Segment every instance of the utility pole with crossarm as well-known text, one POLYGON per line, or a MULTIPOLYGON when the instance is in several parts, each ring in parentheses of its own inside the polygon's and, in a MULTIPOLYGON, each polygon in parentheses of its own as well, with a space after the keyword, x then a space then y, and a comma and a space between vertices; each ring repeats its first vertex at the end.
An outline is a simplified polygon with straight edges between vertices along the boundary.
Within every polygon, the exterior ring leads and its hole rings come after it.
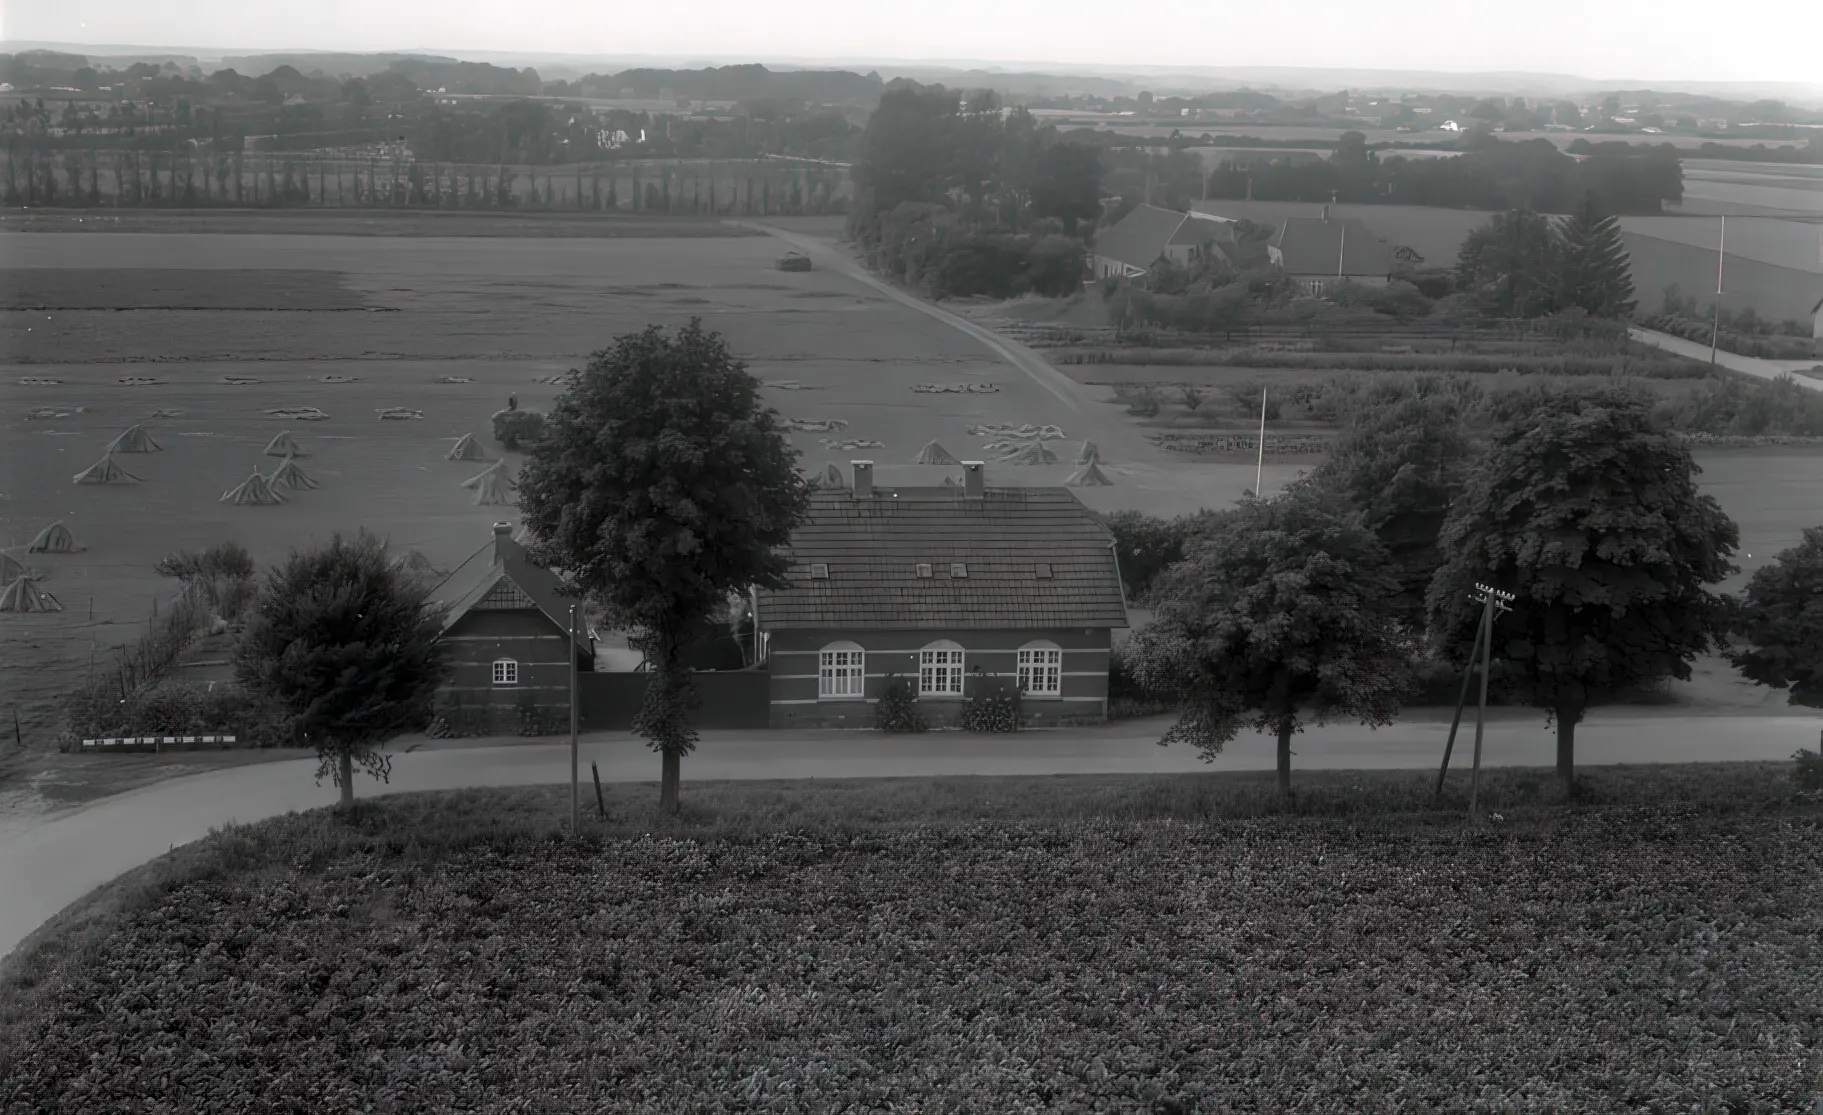
POLYGON ((1436 785, 1435 795, 1440 798, 1471 683, 1478 666, 1482 675, 1471 789, 1471 815, 1475 810, 1478 785, 1478 774, 1488 686, 1488 674, 1491 657, 1492 627, 1498 612, 1511 610, 1508 605, 1516 596, 1478 583, 1477 593, 1470 598, 1483 605, 1483 611, 1469 660, 1465 667, 1462 684, 1446 743, 1446 748, 1436 785))

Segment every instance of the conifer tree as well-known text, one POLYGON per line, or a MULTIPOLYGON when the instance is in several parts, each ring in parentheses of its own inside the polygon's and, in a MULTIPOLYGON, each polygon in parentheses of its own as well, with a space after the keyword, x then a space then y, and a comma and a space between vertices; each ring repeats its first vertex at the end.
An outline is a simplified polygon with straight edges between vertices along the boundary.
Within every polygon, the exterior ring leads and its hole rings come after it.
POLYGON ((1618 218, 1596 212, 1593 200, 1589 198, 1576 214, 1561 221, 1559 228, 1562 250, 1560 305, 1581 309, 1592 317, 1613 319, 1629 317, 1636 305, 1629 258, 1622 240, 1618 218))

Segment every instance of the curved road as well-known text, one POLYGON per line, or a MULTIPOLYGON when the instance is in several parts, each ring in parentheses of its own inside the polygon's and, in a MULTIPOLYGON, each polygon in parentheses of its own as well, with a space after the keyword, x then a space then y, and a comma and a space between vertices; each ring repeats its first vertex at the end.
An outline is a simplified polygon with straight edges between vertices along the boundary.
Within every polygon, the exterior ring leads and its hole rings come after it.
MULTIPOLYGON (((1823 366, 1823 357, 1804 360, 1771 360, 1718 351, 1716 355, 1716 364, 1733 371, 1767 380, 1788 376, 1801 386, 1814 391, 1823 391, 1823 381, 1798 372, 1823 366)), ((1632 326, 1628 331, 1633 339, 1667 351, 1707 362, 1711 356, 1709 347, 1683 338, 1632 326)))
MULTIPOLYGON (((313 785, 314 758, 239 767, 165 781, 16 828, 0 838, 0 953, 9 953, 38 926, 98 886, 176 846, 202 838, 213 828, 334 804, 334 788, 313 785)), ((1156 745, 1167 720, 1155 718, 1073 730, 1038 731, 987 741, 966 732, 889 737, 867 732, 704 732, 698 751, 684 762, 685 795, 692 781, 833 778, 1089 774, 1178 774, 1209 770, 1269 770, 1274 768, 1275 741, 1257 734, 1242 735, 1211 765, 1187 748, 1156 745)), ((1590 764, 1789 759, 1794 750, 1817 745, 1819 719, 1768 715, 1703 717, 1671 709, 1593 714, 1578 730, 1578 760, 1590 764)), ((565 783, 569 777, 568 741, 460 746, 434 742, 395 756, 391 782, 384 787, 357 773, 357 793, 363 796, 442 789, 565 783)), ((1295 743, 1295 769, 1435 769, 1443 752, 1447 720, 1415 718, 1378 732, 1350 724, 1311 729, 1295 743)), ((1484 740, 1484 765, 1548 767, 1554 763, 1554 742, 1539 713, 1497 709, 1484 740)), ((643 742, 624 732, 591 737, 581 744, 582 770, 597 762, 604 782, 654 782, 659 761, 643 742)), ((1466 771, 1472 748, 1472 721, 1458 739, 1452 769, 1466 771)))

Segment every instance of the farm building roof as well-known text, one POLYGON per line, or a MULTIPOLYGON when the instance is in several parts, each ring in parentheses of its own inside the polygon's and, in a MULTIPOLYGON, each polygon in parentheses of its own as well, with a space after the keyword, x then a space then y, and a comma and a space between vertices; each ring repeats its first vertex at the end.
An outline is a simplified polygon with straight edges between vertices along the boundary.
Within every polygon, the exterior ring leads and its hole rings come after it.
MULTIPOLYGON (((562 581, 555 572, 532 563, 522 542, 508 534, 497 533, 487 544, 473 553, 431 591, 428 598, 434 603, 449 605, 441 628, 445 632, 505 581, 525 596, 533 607, 564 632, 569 626, 568 609, 571 603, 580 603, 580 598, 564 595, 562 581)), ((586 623, 579 621, 574 642, 580 651, 588 648, 586 623)))
POLYGON ((1125 628, 1128 623, 1111 536, 1101 520, 1067 489, 1059 487, 989 488, 973 499, 954 486, 875 488, 872 498, 858 498, 849 489, 813 492, 808 521, 795 532, 789 551, 789 589, 759 592, 759 618, 766 629, 999 629, 1079 627, 1125 628), (953 564, 964 565, 964 576, 950 576, 953 564))
POLYGON ((1270 243, 1277 253, 1277 260, 1288 275, 1299 276, 1388 276, 1393 270, 1393 246, 1356 217, 1331 217, 1327 219, 1319 217, 1287 217, 1270 243))
POLYGON ((1203 245, 1232 241, 1232 231, 1223 220, 1197 216, 1142 203, 1115 224, 1099 233, 1093 250, 1096 254, 1142 270, 1149 269, 1169 245, 1203 245))

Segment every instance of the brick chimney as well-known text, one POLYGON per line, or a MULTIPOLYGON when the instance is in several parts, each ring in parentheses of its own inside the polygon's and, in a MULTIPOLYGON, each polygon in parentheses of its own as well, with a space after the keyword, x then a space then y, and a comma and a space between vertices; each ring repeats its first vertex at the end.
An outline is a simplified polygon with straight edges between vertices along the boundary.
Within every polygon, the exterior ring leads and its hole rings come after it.
POLYGON ((851 461, 853 472, 853 490, 854 498, 858 500, 873 498, 873 462, 861 460, 851 461))
POLYGON ((971 499, 980 499, 984 498, 985 479, 984 474, 984 463, 977 461, 973 462, 965 461, 961 463, 964 473, 964 498, 971 499))
POLYGON ((508 555, 509 545, 512 539, 512 524, 505 522, 496 522, 493 526, 495 545, 494 557, 496 563, 502 563, 508 555))

